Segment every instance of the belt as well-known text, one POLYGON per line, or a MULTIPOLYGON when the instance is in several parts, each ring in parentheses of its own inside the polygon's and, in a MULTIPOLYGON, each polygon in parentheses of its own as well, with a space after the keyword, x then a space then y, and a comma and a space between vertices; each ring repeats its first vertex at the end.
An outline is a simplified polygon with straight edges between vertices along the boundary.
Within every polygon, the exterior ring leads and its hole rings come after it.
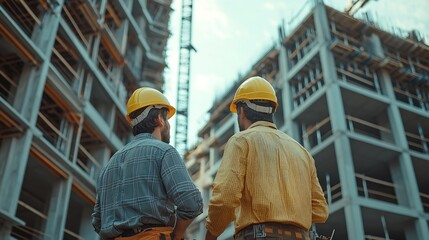
POLYGON ((135 235, 148 229, 156 227, 165 227, 165 225, 155 224, 144 224, 144 225, 139 227, 135 227, 131 229, 128 229, 122 230, 122 235, 121 233, 120 237, 130 237, 135 235))
POLYGON ((280 237, 280 239, 303 239, 301 240, 309 239, 309 233, 302 229, 293 225, 271 222, 266 223, 252 224, 239 231, 234 237, 236 239, 252 239, 270 237, 280 237))

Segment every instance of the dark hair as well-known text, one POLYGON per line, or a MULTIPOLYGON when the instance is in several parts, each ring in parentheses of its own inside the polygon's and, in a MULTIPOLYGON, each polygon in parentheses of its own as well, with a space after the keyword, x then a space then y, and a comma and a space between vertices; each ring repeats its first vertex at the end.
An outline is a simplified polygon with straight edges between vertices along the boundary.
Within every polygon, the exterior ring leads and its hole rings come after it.
MULTIPOLYGON (((238 110, 239 108, 243 108, 245 117, 253 123, 259 121, 265 121, 273 123, 273 116, 274 112, 272 113, 266 113, 258 112, 250 108, 243 102, 238 102, 236 103, 237 113, 239 112, 238 110)), ((271 107, 275 108, 275 103, 265 100, 250 100, 250 102, 260 106, 271 107)))
MULTIPOLYGON (((133 135, 135 136, 141 133, 153 133, 154 129, 158 126, 157 125, 156 119, 160 113, 164 119, 165 121, 167 118, 168 109, 166 108, 156 109, 158 108, 154 108, 149 111, 149 112, 146 118, 142 121, 133 127, 133 135)), ((146 107, 137 110, 131 113, 130 114, 131 119, 133 119, 140 115, 146 108, 146 107)))

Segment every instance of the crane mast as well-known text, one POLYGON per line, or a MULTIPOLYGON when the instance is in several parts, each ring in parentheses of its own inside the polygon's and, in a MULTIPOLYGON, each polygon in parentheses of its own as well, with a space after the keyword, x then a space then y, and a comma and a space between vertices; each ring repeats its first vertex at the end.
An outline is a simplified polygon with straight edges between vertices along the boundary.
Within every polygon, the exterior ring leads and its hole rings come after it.
POLYGON ((192 18, 193 0, 182 0, 181 14, 180 45, 178 73, 177 96, 177 111, 176 118, 175 141, 175 147, 181 155, 184 155, 187 149, 188 137, 188 130, 189 96, 191 51, 196 49, 192 45, 192 18))

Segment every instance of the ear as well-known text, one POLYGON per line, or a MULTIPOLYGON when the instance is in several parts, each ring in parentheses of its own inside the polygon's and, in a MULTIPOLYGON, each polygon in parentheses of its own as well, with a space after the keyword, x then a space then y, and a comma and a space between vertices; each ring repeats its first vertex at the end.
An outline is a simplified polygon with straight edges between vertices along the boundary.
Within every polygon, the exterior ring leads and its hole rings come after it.
POLYGON ((162 127, 164 126, 165 122, 165 121, 161 113, 159 114, 158 115, 156 119, 157 126, 162 127))
POLYGON ((237 107, 237 115, 242 116, 243 115, 244 117, 244 109, 241 105, 240 107, 237 107))

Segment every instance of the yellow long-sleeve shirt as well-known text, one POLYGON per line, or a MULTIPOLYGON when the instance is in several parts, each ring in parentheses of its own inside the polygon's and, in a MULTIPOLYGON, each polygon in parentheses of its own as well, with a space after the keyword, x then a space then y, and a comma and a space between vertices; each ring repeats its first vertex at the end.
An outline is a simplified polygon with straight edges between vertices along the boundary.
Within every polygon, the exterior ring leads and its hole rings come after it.
POLYGON ((230 222, 235 220, 235 233, 251 224, 265 222, 277 222, 295 225, 304 229, 309 229, 312 223, 324 223, 328 216, 328 207, 317 176, 314 160, 305 148, 286 134, 278 130, 273 123, 259 121, 251 125, 247 130, 237 133, 231 137, 226 145, 222 161, 213 184, 213 191, 209 206, 206 227, 213 235, 218 236, 223 232, 230 222))

